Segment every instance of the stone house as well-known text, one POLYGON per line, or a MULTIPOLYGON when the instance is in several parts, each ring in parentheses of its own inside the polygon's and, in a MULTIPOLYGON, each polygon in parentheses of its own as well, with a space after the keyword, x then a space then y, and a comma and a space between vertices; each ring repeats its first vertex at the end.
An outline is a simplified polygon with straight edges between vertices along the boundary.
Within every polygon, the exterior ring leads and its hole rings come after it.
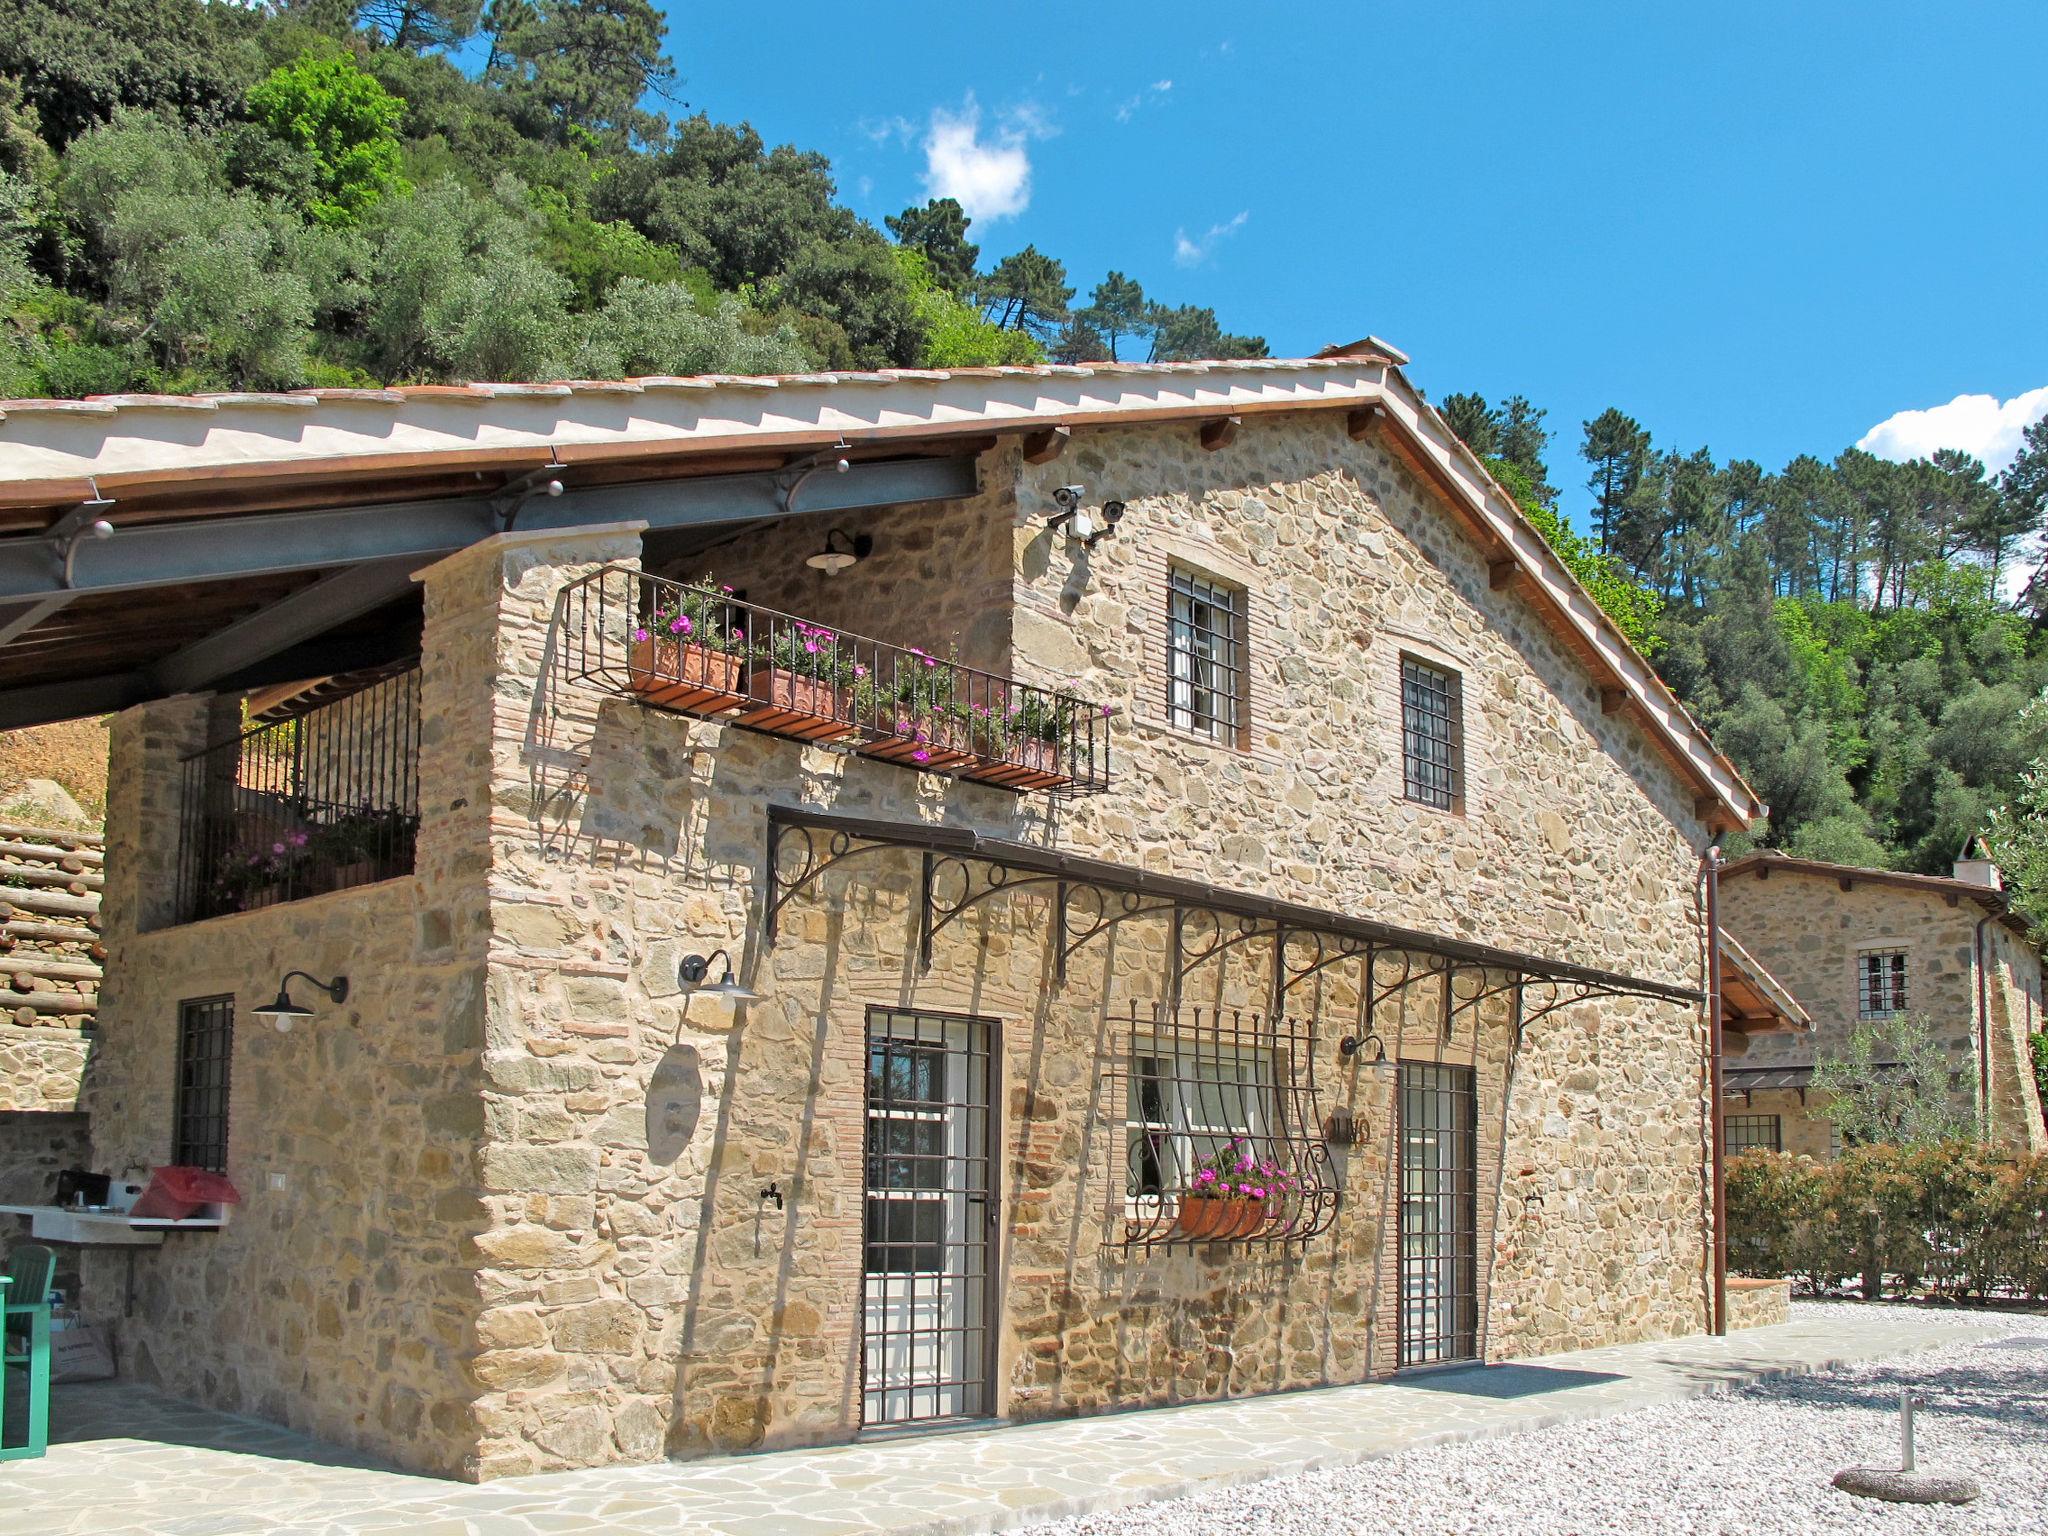
POLYGON ((1947 878, 1841 866, 1759 850, 1725 864, 1720 881, 1720 920, 1725 933, 1762 961, 1813 1019, 1810 1034, 1761 1036, 1725 1070, 1725 1135, 1730 1153, 1760 1147, 1829 1159, 1841 1144, 1809 1087, 1818 1053, 1843 1051, 1857 1025, 1910 1015, 1927 1020, 1952 1063, 1948 1094, 1963 1118, 1987 1141, 2026 1151, 2048 1150, 2048 1130, 2032 1069, 2030 1037, 2044 1028, 2042 950, 2003 892, 1998 870, 1975 839, 1947 878))
POLYGON ((1702 850, 1764 808, 1410 384, 1396 351, 1370 339, 1308 360, 489 386, 6 405, 0 428, 0 597, 17 615, 0 658, 0 724, 114 710, 105 915, 108 973, 88 1087, 95 1165, 221 1167, 242 1195, 224 1226, 87 1258, 87 1298, 139 1378, 446 1475, 476 1477, 836 1440, 922 1422, 1036 1418, 1370 1379, 1408 1367, 1700 1332, 1717 1320, 1702 850))

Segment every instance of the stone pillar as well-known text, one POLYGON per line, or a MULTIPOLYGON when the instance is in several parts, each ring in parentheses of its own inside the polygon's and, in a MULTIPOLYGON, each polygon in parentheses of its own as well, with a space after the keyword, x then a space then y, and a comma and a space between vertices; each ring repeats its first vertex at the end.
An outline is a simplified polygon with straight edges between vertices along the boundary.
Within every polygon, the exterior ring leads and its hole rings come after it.
POLYGON ((233 732, 238 723, 233 704, 210 695, 181 695, 128 709, 114 718, 110 726, 109 759, 123 770, 110 777, 107 800, 105 881, 101 912, 103 938, 110 950, 106 990, 117 988, 119 969, 110 960, 124 938, 168 925, 176 918, 185 757, 233 732))
POLYGON ((426 591, 418 875, 433 904, 420 915, 457 954, 478 961, 486 978, 477 1021, 483 1103, 478 1171, 482 1229, 475 1239, 477 1306, 471 1374, 483 1444, 464 1472, 485 1478, 534 1469, 534 1454, 497 1431, 509 1414, 507 1401, 547 1388, 562 1397, 563 1416, 544 1430, 552 1465, 605 1461, 608 1429, 586 1394, 572 1389, 569 1361, 550 1345, 531 1304, 585 1299, 572 1279, 537 1284, 529 1270, 574 1268, 589 1259, 598 1148, 566 1134, 565 1100, 592 1075, 588 1065, 559 1063, 532 1037, 535 1017, 562 1013, 564 987, 576 1013, 602 1014, 606 993, 619 990, 625 967, 567 951, 567 936, 580 925, 562 916, 578 893, 573 881, 543 885, 534 875, 552 838, 575 839, 587 747, 604 692, 566 681, 565 648, 574 618, 557 613, 563 588, 607 563, 638 569, 641 524, 621 524, 589 529, 499 535, 420 572, 426 591))

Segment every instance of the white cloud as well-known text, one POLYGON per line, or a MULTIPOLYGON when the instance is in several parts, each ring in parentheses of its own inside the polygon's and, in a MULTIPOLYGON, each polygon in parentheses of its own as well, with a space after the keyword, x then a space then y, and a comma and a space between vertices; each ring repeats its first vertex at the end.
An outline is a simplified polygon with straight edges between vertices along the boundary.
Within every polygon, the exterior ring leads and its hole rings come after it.
POLYGON ((1989 394, 1961 394, 1943 406, 1899 411, 1870 429, 1855 446, 1884 459, 1900 462, 1927 457, 1940 448, 1960 449, 1982 460, 1993 475, 2007 467, 2020 449, 2024 430, 2048 414, 2048 385, 2003 401, 1989 394))
POLYGON ((1003 120, 985 139, 982 133, 980 108, 971 94, 958 113, 935 107, 923 144, 927 165, 924 183, 930 197, 954 197, 971 218, 986 221, 1016 216, 1028 206, 1031 193, 1031 166, 1027 140, 1048 137, 1054 132, 1038 107, 1028 103, 1005 112, 1003 120))
MULTIPOLYGON (((1120 123, 1128 123, 1147 103, 1147 91, 1139 91, 1120 101, 1113 109, 1115 120, 1120 123)), ((1148 89, 1151 94, 1161 96, 1172 91, 1174 83, 1171 78, 1163 78, 1153 82, 1148 89)))
POLYGON ((1213 225, 1198 238, 1191 238, 1184 228, 1176 230, 1174 246, 1174 259, 1180 266, 1194 266, 1205 260, 1217 243, 1234 235, 1245 225, 1249 217, 1249 210, 1243 210, 1227 221, 1213 225))

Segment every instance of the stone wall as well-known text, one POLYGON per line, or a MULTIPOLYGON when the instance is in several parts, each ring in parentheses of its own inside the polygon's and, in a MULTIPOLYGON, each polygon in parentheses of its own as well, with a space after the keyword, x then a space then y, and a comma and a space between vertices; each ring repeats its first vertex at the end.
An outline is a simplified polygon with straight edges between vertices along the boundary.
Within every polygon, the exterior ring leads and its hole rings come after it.
POLYGON ((412 1467, 451 1475, 463 1471, 476 1441, 468 1363, 474 1351, 476 1233, 484 946, 481 818, 488 814, 489 778, 462 779, 479 710, 487 711, 492 672, 476 656, 435 650, 448 606, 471 594, 430 591, 421 776, 425 803, 415 876, 192 924, 172 925, 180 757, 219 735, 233 706, 189 697, 141 707, 116 718, 105 925, 109 955, 94 1080, 93 1166, 116 1172, 164 1163, 170 1154, 179 1001, 222 994, 235 997, 227 1172, 242 1197, 225 1230, 170 1234, 161 1248, 135 1252, 133 1307, 126 1300, 128 1254, 87 1253, 87 1309, 115 1329, 123 1374, 215 1407, 256 1414, 412 1467), (247 1012, 272 997, 288 969, 351 977, 351 997, 340 1007, 297 985, 314 1018, 282 1034, 247 1012))
POLYGON ((1790 1319, 1790 1281, 1783 1278, 1730 1276, 1727 1283, 1727 1325, 1730 1331, 1788 1323, 1790 1319))
MULTIPOLYGON (((870 1005, 973 1014, 1001 1027, 997 1413, 1023 1418, 1367 1378, 1398 1362, 1393 1074, 1336 1056, 1335 1038, 1358 1024, 1358 965, 1334 966, 1288 1000, 1316 1020, 1323 1111, 1352 1108, 1361 1138, 1337 1159, 1346 1202, 1331 1230, 1296 1251, 1122 1247, 1116 1088, 1130 1013, 1164 999, 1165 920, 1133 918, 1081 950, 1058 982, 1043 890, 993 898, 939 934, 929 972, 917 966, 916 860, 879 851, 847 859, 789 902, 772 950, 761 931, 769 806, 965 828, 1441 934, 1697 985, 1692 794, 1517 595, 1491 589, 1484 564, 1404 469, 1330 420, 1260 418, 1214 455, 1186 427, 1083 435, 1058 465, 1024 467, 1013 444, 984 454, 980 497, 870 518, 876 555, 827 584, 798 574, 807 544, 750 534, 712 567, 756 597, 859 632, 963 655, 1118 707, 1117 787, 1085 801, 1026 797, 644 708, 563 680, 552 625, 563 584, 639 549, 633 529, 499 537, 429 570, 418 877, 156 933, 150 893, 167 839, 157 766, 203 726, 192 705, 151 706, 121 718, 113 829, 127 883, 109 899, 109 1165, 162 1156, 174 1003, 213 990, 266 998, 283 967, 352 971, 357 993, 295 1034, 239 1032, 230 1169, 248 1200, 229 1229, 144 1254, 123 1357, 146 1378, 431 1468, 479 1476, 848 1438, 860 1424, 864 1025, 870 1005), (1188 738, 1165 723, 1163 552, 1248 587, 1260 646, 1242 749, 1188 738), (1461 812, 1437 813, 1401 799, 1397 691, 1404 650, 1463 672, 1470 782, 1461 812), (1119 532, 1083 556, 1043 531, 1051 486, 1074 480, 1130 503, 1119 532), (761 999, 737 1006, 683 993, 676 962, 724 947, 761 999)), ((1704 1107, 1697 1008, 1599 1000, 1532 1016, 1518 1037, 1502 993, 1443 1034, 1439 999, 1423 985, 1376 1025, 1391 1055, 1471 1063, 1477 1088, 1479 1342, 1489 1358, 1696 1331, 1705 1323, 1704 1107)), ((1266 950, 1246 945, 1189 972, 1185 1002, 1257 1009, 1272 990, 1266 950)))
MULTIPOLYGON (((1845 892, 1838 877, 1772 867, 1766 862, 1738 871, 1721 884, 1721 919, 1731 933, 1800 1000, 1815 1021, 1811 1034, 1758 1036, 1740 1066, 1810 1065, 1820 1053, 1843 1051, 1858 1021, 1857 954, 1869 949, 1903 949, 1907 956, 1906 997, 1909 1013, 1926 1018, 1952 1063, 1951 1101, 1976 1125, 1981 1094, 1976 943, 1983 906, 1945 891, 1855 879, 1845 892)), ((2026 1047, 2027 1022, 2041 1020, 2039 959, 2030 947, 1995 919, 1984 924, 1986 995, 1991 1005, 1990 1081, 1994 1139, 2032 1148, 2048 1146, 2026 1047)))
MULTIPOLYGON (((995 1018, 1005 1039, 1004 1320, 996 1410, 1019 1418, 1345 1379, 1388 1371, 1395 1361, 1387 1076, 1335 1076, 1369 1133, 1346 1160, 1347 1212, 1327 1237, 1290 1256, 1172 1250, 1135 1260, 1110 1243, 1100 1144, 1122 1112, 1098 1097, 1118 1011, 1157 998, 1163 933, 1134 922, 1054 985, 1043 903, 1021 894, 986 904, 941 937, 929 974, 916 970, 912 863, 862 854, 791 903, 772 951, 760 931, 767 806, 792 803, 882 820, 949 823, 1422 928, 1695 985, 1699 942, 1688 897, 1700 839, 1689 792, 1516 595, 1491 591, 1483 564, 1392 460, 1327 422, 1260 422, 1215 456, 1178 431, 1102 433, 1046 469, 1025 470, 1010 447, 984 456, 982 497, 936 513, 929 538, 880 519, 876 557, 811 592, 775 581, 803 552, 758 534, 707 562, 715 575, 813 619, 940 649, 956 571, 944 561, 882 565, 890 550, 943 549, 974 570, 992 537, 1014 551, 1017 600, 1011 670, 1122 708, 1115 792, 1079 802, 1023 798, 607 700, 550 695, 541 664, 554 591, 615 548, 568 538, 503 578, 501 655, 534 658, 526 692, 506 673, 491 755, 498 775, 487 1083, 481 1474, 846 1438, 859 1424, 861 1030, 870 1003, 995 1018), (1287 649, 1267 657, 1247 752, 1191 740, 1160 722, 1165 597, 1138 552, 1165 541, 1247 575, 1287 649), (1475 781, 1462 816, 1429 812, 1399 799, 1396 687, 1402 649, 1448 656, 1463 668, 1475 781), (1042 531, 1050 486, 1072 479, 1131 503, 1117 536, 1076 557, 1042 531), (762 1000, 740 1007, 682 996, 676 960, 727 947, 762 1000), (681 1071, 702 1095, 690 1134, 648 1138, 648 1103, 656 1072, 681 1071)), ((1446 1048, 1432 1026, 1395 1049, 1474 1060, 1481 1105, 1483 1333, 1493 1357, 1699 1330, 1705 1321, 1702 1036, 1696 1008, 1599 1001, 1545 1014, 1516 1046, 1504 1017, 1446 1048)), ((1258 1002, 1266 982, 1224 974, 1198 1000, 1258 1002)))

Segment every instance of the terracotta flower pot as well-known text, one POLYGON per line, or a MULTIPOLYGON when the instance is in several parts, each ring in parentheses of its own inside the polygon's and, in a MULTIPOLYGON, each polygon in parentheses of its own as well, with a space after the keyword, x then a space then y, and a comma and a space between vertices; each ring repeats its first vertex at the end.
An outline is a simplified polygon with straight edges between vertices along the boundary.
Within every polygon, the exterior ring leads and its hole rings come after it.
POLYGON ((1021 791, 1052 787, 1067 782, 1070 776, 1066 770, 1065 749, 1059 744, 1031 736, 1015 735, 1003 742, 998 750, 980 756, 974 767, 967 772, 968 777, 1021 791))
POLYGON ((1225 1240, 1254 1232, 1266 1217, 1263 1202, 1208 1196, 1183 1195, 1180 1200, 1176 1220, 1176 1229, 1181 1235, 1198 1240, 1225 1240))
POLYGON ((944 772, 974 761, 975 757, 968 727, 963 722, 946 717, 921 717, 914 721, 913 734, 887 736, 862 748, 863 753, 884 760, 904 763, 924 771, 944 772))
POLYGON ((713 714, 737 707, 747 702, 740 688, 742 669, 741 657, 703 645, 652 635, 632 643, 629 658, 629 681, 633 692, 650 704, 692 713, 713 714))
POLYGON ((853 692, 826 679, 805 676, 777 667, 757 667, 747 678, 748 707, 737 717, 739 723, 776 734, 812 741, 836 740, 854 732, 856 726, 853 692))

